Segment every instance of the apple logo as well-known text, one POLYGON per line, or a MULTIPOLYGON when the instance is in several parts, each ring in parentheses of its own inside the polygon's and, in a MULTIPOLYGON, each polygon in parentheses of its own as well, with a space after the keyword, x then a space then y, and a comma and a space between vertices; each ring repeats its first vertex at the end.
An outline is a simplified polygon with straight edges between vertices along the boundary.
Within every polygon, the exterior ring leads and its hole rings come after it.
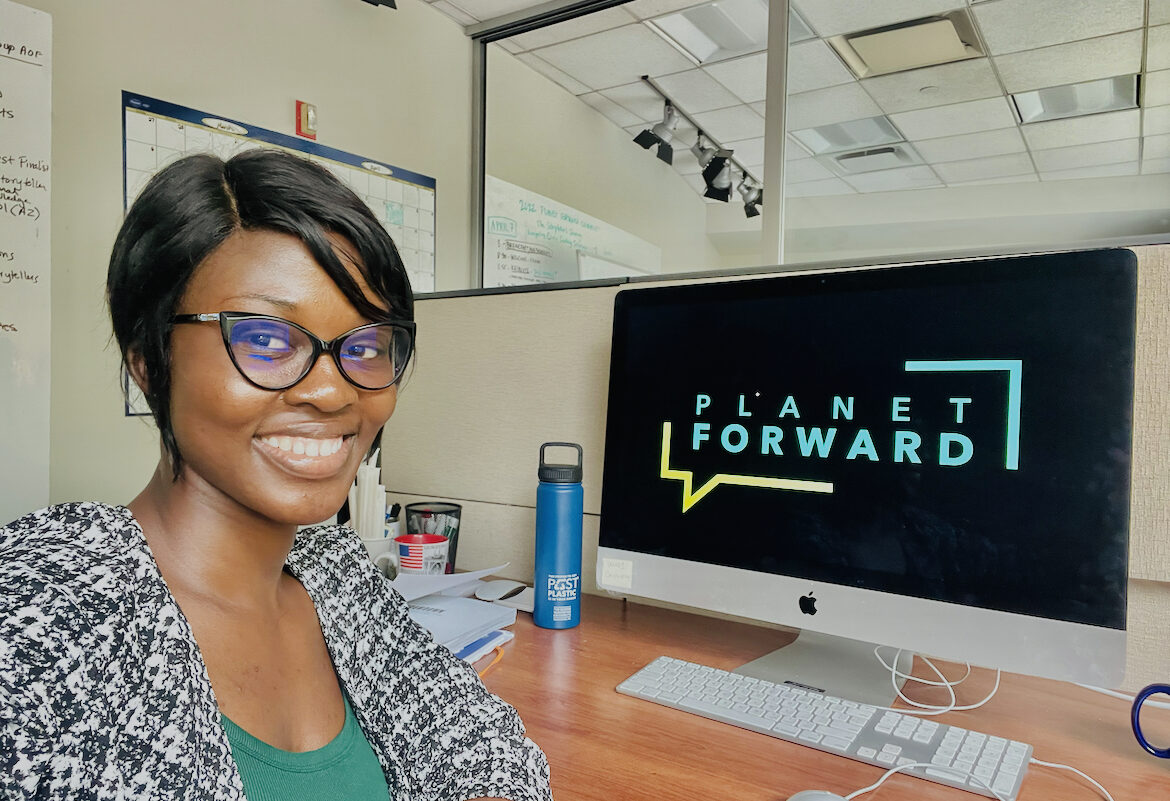
POLYGON ((812 590, 808 595, 799 597, 799 607, 801 612, 808 615, 814 615, 817 613, 816 604, 816 599, 813 597, 812 590))

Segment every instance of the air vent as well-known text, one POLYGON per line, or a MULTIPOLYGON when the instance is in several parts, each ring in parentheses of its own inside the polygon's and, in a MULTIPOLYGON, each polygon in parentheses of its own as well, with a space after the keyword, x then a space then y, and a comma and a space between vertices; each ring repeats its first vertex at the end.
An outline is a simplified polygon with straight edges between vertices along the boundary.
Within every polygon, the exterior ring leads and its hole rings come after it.
POLYGON ((871 148, 828 156, 821 156, 816 159, 840 175, 852 175, 921 164, 921 157, 905 142, 886 146, 871 148))
POLYGON ((944 16, 927 18, 829 38, 829 42, 858 78, 863 78, 932 66, 983 56, 983 52, 970 17, 965 10, 958 10, 944 16))

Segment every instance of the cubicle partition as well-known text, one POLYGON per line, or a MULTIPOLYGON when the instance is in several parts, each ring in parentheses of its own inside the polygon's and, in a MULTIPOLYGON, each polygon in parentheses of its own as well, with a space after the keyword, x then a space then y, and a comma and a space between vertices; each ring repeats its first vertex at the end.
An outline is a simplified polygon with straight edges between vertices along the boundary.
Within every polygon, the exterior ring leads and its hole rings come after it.
MULTIPOLYGON (((419 499, 456 499, 465 506, 458 567, 477 568, 509 563, 500 573, 514 579, 532 581, 534 513, 538 448, 543 441, 574 441, 584 446, 585 591, 595 593, 594 564, 598 530, 612 308, 619 286, 599 286, 555 291, 424 298, 417 305, 419 347, 417 360, 383 441, 385 483, 395 499, 404 504, 419 499)), ((1139 285, 1129 601, 1129 646, 1126 687, 1135 688, 1170 675, 1170 656, 1164 646, 1170 639, 1170 515, 1170 245, 1134 247, 1139 260, 1139 285)), ((630 284, 635 289, 656 284, 630 284)))

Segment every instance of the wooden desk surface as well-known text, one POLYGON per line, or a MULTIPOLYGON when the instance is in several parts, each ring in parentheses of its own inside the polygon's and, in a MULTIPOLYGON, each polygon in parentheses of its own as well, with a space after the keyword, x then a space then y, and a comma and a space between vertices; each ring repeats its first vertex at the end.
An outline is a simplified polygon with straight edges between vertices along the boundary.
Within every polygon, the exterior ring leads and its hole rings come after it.
MULTIPOLYGON (((828 789, 843 796, 875 782, 883 772, 878 768, 615 693, 615 686, 656 657, 668 655, 730 670, 789 642, 791 634, 604 598, 585 596, 580 627, 555 632, 534 627, 531 616, 521 613, 502 660, 483 676, 488 687, 518 709, 532 738, 544 749, 550 761, 556 801, 686 800, 783 801, 801 789, 828 789)), ((1137 746, 1130 729, 1128 703, 1064 683, 1005 673, 999 693, 985 708, 938 717, 940 721, 1031 743, 1037 759, 1074 766, 1101 782, 1117 801, 1161 801, 1170 798, 1170 761, 1150 757, 1137 746)), ((1095 789, 1070 772, 1031 766, 1022 786, 1019 801, 1092 801, 1101 797, 1095 789)), ((860 798, 881 801, 911 798, 924 801, 970 801, 981 796, 897 774, 876 791, 860 798)), ((1170 743, 1170 711, 1143 709, 1143 727, 1161 743, 1170 743)), ((979 670, 962 687, 960 702, 982 699, 995 681, 991 671, 979 670)), ((909 695, 920 702, 944 703, 941 693, 917 692, 909 695)))

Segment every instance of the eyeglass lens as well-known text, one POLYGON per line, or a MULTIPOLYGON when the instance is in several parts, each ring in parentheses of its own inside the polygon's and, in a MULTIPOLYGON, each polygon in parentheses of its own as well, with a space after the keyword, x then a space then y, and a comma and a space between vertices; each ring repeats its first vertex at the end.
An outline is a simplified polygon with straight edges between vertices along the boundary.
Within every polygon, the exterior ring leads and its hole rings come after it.
MULTIPOLYGON (((313 343, 302 330, 278 319, 246 318, 231 321, 229 336, 234 361, 244 375, 259 386, 274 389, 288 387, 304 376, 312 368, 313 343)), ((362 328, 350 334, 341 343, 337 363, 349 380, 363 388, 378 389, 389 386, 398 378, 409 354, 409 335, 406 330, 390 324, 381 324, 362 328)))

